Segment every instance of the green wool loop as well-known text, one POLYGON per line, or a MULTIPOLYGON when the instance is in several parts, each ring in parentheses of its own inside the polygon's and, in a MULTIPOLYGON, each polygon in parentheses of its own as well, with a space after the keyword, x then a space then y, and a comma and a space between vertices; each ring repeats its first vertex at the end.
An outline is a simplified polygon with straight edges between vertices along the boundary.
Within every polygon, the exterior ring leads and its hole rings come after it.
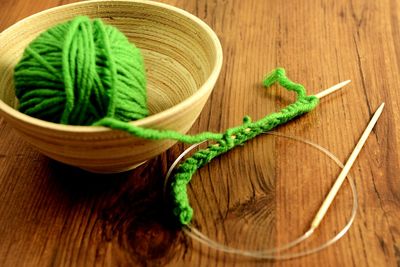
POLYGON ((284 69, 278 67, 264 79, 264 86, 268 87, 277 82, 285 88, 296 93, 297 97, 296 101, 279 111, 254 122, 247 116, 243 118, 243 124, 220 133, 205 132, 194 135, 188 135, 169 130, 159 130, 135 126, 127 122, 147 117, 148 113, 145 70, 140 50, 130 43, 124 34, 114 27, 105 24, 99 19, 91 20, 87 17, 79 16, 72 20, 55 26, 40 35, 27 47, 20 62, 16 65, 14 75, 16 94, 20 102, 19 110, 25 114, 45 120, 65 124, 103 126, 127 132, 137 137, 154 140, 171 139, 187 143, 197 143, 208 140, 216 143, 186 159, 178 168, 171 185, 171 195, 174 207, 173 212, 182 224, 189 224, 193 215, 193 211, 189 203, 186 187, 195 172, 214 158, 266 131, 271 129, 315 108, 319 101, 317 97, 307 95, 304 87, 291 81, 286 77, 284 69))

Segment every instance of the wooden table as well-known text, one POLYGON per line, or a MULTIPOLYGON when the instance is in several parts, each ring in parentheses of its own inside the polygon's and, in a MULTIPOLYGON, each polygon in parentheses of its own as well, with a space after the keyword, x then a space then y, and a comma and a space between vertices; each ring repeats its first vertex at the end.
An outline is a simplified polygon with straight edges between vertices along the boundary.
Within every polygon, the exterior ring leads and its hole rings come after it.
MULTIPOLYGON (((168 167, 185 146, 178 145, 137 169, 128 173, 104 176, 92 174, 58 163, 43 156, 22 141, 4 120, 0 119, 0 266, 156 266, 160 265, 189 266, 400 266, 400 181, 399 177, 400 115, 400 3, 394 0, 368 1, 359 0, 261 1, 193 0, 187 1, 163 0, 196 15, 208 23, 218 34, 224 50, 223 69, 212 96, 190 133, 207 130, 220 131, 240 123, 243 115, 248 114, 257 119, 293 101, 293 95, 276 86, 264 91, 261 85, 263 75, 277 66, 285 67, 290 78, 305 85, 312 94, 346 79, 353 81, 345 90, 323 99, 316 110, 281 127, 277 131, 311 140, 329 149, 343 161, 347 158, 374 111, 382 101, 386 102, 384 113, 351 171, 359 193, 359 207, 356 219, 348 234, 336 244, 316 254, 288 261, 256 260, 217 252, 189 238, 168 219, 168 210, 163 204, 163 180, 168 167)), ((228 245, 241 248, 260 249, 281 245, 302 233, 309 224, 340 169, 322 154, 304 144, 277 137, 262 136, 205 167, 196 175, 189 191, 195 212, 195 223, 203 232, 228 245)), ((313 238, 299 249, 317 245, 337 233, 349 217, 352 202, 349 188, 346 182, 322 225, 313 238)), ((75 1, 71 0, 0 0, 0 31, 27 16, 48 8, 75 1)))

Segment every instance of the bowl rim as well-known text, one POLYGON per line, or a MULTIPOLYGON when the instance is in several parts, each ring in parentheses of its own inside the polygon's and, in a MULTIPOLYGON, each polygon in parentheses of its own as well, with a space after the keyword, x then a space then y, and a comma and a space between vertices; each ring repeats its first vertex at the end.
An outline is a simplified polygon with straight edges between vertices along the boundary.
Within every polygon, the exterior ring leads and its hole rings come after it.
MULTIPOLYGON (((154 125, 155 122, 162 121, 193 105, 199 99, 209 92, 209 88, 214 86, 220 73, 222 67, 223 57, 222 47, 217 35, 208 24, 196 16, 180 8, 167 4, 153 1, 143 0, 89 0, 87 1, 72 3, 47 9, 31 15, 15 23, 0 33, 0 39, 5 34, 21 24, 27 23, 32 19, 38 16, 44 15, 49 12, 68 7, 75 7, 95 3, 102 3, 107 2, 115 4, 118 3, 139 3, 164 8, 182 15, 188 18, 202 28, 209 36, 216 52, 214 65, 209 76, 201 86, 192 95, 175 105, 162 111, 139 120, 128 122, 133 125, 138 126, 154 125)), ((64 125, 39 119, 25 114, 13 108, 0 99, 0 110, 10 116, 20 121, 51 130, 74 133, 96 133, 114 131, 107 127, 97 126, 64 125)))

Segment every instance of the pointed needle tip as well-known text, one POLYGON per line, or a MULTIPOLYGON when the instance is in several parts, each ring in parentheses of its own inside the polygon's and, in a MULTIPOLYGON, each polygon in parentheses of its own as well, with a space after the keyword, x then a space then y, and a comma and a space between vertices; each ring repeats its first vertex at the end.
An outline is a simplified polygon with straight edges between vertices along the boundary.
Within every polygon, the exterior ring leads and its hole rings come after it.
POLYGON ((350 83, 351 81, 352 80, 347 80, 341 83, 344 85, 346 85, 350 83))
POLYGON ((322 91, 315 95, 317 97, 321 99, 322 98, 340 89, 351 82, 351 80, 347 80, 342 82, 341 82, 327 89, 322 91))
POLYGON ((376 113, 381 113, 385 105, 385 102, 382 102, 380 106, 379 106, 375 112, 376 113))

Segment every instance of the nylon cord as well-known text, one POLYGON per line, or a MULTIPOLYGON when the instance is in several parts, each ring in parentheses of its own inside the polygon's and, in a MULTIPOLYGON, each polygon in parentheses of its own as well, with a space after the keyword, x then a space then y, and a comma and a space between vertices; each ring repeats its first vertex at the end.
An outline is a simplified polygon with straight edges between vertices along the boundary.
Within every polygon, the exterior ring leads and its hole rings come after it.
MULTIPOLYGON (((309 229, 302 235, 292 241, 285 244, 279 247, 261 250, 245 250, 233 248, 220 243, 213 240, 198 230, 189 223, 189 224, 183 226, 183 231, 191 238, 207 246, 222 252, 261 259, 268 259, 285 260, 304 256, 315 253, 328 247, 342 238, 350 228, 355 218, 358 206, 357 191, 353 180, 350 175, 347 175, 347 180, 349 183, 353 197, 353 205, 350 216, 347 222, 341 230, 335 236, 318 246, 307 249, 297 252, 280 254, 279 252, 287 251, 308 239, 315 231, 309 229)), ((270 131, 264 133, 267 134, 287 138, 307 144, 323 153, 335 162, 339 167, 343 168, 344 166, 342 162, 331 152, 325 148, 315 143, 298 137, 292 136, 270 131)), ((205 142, 202 142, 191 146, 178 156, 169 169, 166 176, 164 184, 164 194, 166 194, 170 178, 175 168, 183 158, 195 148, 205 142)))

